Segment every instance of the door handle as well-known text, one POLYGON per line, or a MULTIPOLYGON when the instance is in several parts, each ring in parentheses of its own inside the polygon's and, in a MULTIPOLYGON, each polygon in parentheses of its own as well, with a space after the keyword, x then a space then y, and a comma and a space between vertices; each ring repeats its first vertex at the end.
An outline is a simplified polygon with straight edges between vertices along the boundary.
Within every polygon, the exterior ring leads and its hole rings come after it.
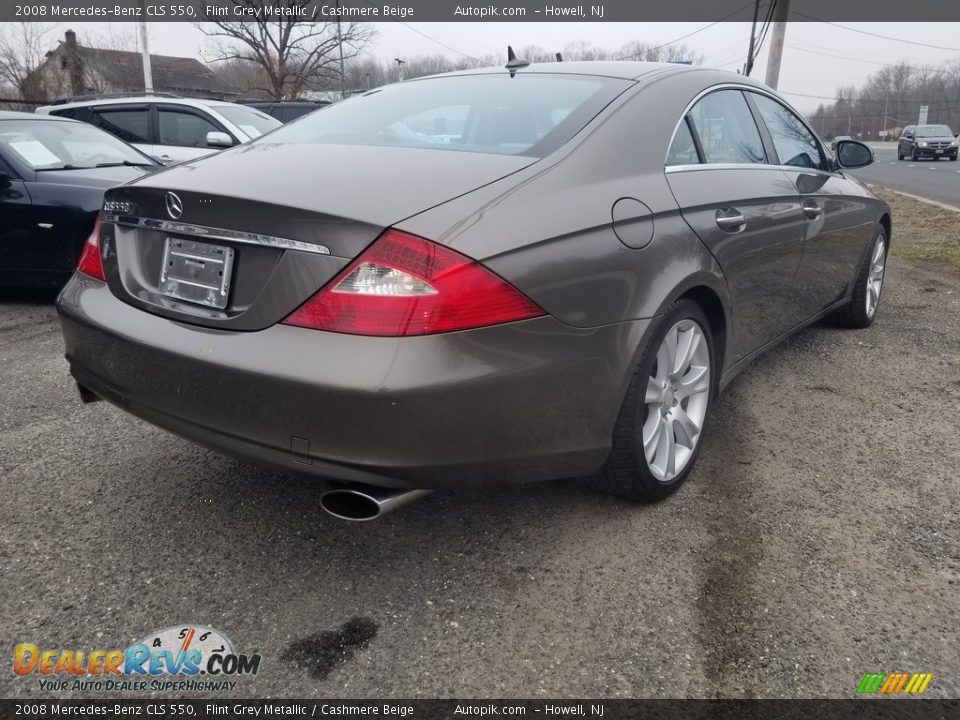
POLYGON ((815 203, 811 201, 805 201, 803 204, 803 211, 806 216, 811 219, 816 219, 820 217, 822 213, 822 209, 815 203))
POLYGON ((715 216, 717 225, 724 231, 733 233, 742 231, 746 225, 746 220, 743 214, 738 210, 734 208, 719 208, 716 212, 715 216))

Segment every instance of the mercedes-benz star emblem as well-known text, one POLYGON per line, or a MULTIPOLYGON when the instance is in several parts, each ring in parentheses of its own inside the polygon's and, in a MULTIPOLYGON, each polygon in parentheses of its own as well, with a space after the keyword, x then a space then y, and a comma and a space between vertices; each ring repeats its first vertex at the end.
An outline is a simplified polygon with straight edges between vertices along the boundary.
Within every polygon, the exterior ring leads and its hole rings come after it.
POLYGON ((169 214, 172 219, 179 219, 183 213, 183 205, 179 196, 172 192, 167 192, 165 198, 166 207, 169 214))

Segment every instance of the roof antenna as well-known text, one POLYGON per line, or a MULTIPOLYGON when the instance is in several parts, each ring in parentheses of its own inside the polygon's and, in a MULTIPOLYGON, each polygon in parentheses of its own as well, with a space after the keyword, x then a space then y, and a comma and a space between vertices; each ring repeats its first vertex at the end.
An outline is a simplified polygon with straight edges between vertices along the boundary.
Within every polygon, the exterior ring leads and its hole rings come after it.
POLYGON ((515 76, 517 70, 530 65, 530 61, 517 57, 512 47, 508 45, 508 60, 505 67, 510 71, 511 78, 515 76))

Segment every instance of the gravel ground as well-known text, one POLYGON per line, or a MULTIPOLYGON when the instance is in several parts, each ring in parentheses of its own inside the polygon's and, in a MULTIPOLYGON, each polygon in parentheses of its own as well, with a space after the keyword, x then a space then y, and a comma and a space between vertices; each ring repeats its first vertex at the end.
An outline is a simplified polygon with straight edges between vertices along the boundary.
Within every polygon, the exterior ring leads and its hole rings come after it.
MULTIPOLYGON (((315 697, 851 697, 864 672, 932 672, 928 696, 960 696, 960 482, 960 276, 929 260, 894 257, 877 323, 868 331, 842 331, 823 324, 806 330, 755 363, 718 400, 701 461, 685 487, 669 501, 647 507, 599 495, 574 482, 433 495, 376 523, 358 526, 337 522, 318 511, 320 484, 268 472, 194 446, 101 403, 81 406, 69 379, 50 297, 6 294, 0 301, 0 492, 0 632, 8 658, 19 641, 61 649, 125 647, 154 629, 193 621, 223 630, 242 652, 262 653, 260 675, 242 681, 232 696, 315 697)), ((44 696, 35 678, 16 678, 8 667, 0 672, 0 697, 44 696)), ((897 209, 894 242, 917 235, 897 209)))

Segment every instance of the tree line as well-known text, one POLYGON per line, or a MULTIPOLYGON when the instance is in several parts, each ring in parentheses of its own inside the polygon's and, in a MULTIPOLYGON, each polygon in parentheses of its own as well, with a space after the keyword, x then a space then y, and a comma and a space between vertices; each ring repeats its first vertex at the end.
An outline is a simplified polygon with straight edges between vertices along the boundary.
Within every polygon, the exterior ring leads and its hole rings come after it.
MULTIPOLYGON (((396 81, 445 72, 489 66, 502 66, 506 61, 506 46, 478 57, 462 55, 453 58, 437 53, 387 59, 372 56, 369 51, 376 36, 376 28, 368 23, 338 23, 280 19, 234 22, 209 19, 194 24, 206 37, 200 55, 222 84, 242 98, 291 99, 324 94, 333 98, 362 91, 396 81)), ((48 102, 64 95, 63 69, 50 67, 49 57, 61 42, 59 26, 48 23, 6 23, 0 26, 0 98, 21 100, 26 105, 48 102)), ((702 64, 703 57, 685 45, 658 46, 637 40, 615 49, 599 47, 586 42, 572 43, 552 50, 533 45, 518 48, 516 54, 533 62, 555 62, 559 52, 563 60, 635 60, 702 64)), ((77 41, 80 46, 102 50, 139 51, 136 33, 129 28, 103 31, 84 31, 77 41)), ((131 88, 101 88, 93 76, 82 83, 98 92, 131 92, 143 88, 142 76, 123 79, 131 88)), ((308 0, 276 0, 293 6, 308 0)), ((254 4, 265 0, 237 0, 254 4)))
POLYGON ((885 129, 889 138, 897 139, 904 126, 918 123, 922 104, 928 107, 927 124, 948 124, 955 132, 960 130, 960 59, 954 59, 937 66, 915 66, 903 61, 886 65, 870 76, 861 87, 843 86, 838 89, 833 102, 820 104, 807 118, 823 138, 830 139, 838 135, 848 135, 865 139, 879 139, 885 129))

